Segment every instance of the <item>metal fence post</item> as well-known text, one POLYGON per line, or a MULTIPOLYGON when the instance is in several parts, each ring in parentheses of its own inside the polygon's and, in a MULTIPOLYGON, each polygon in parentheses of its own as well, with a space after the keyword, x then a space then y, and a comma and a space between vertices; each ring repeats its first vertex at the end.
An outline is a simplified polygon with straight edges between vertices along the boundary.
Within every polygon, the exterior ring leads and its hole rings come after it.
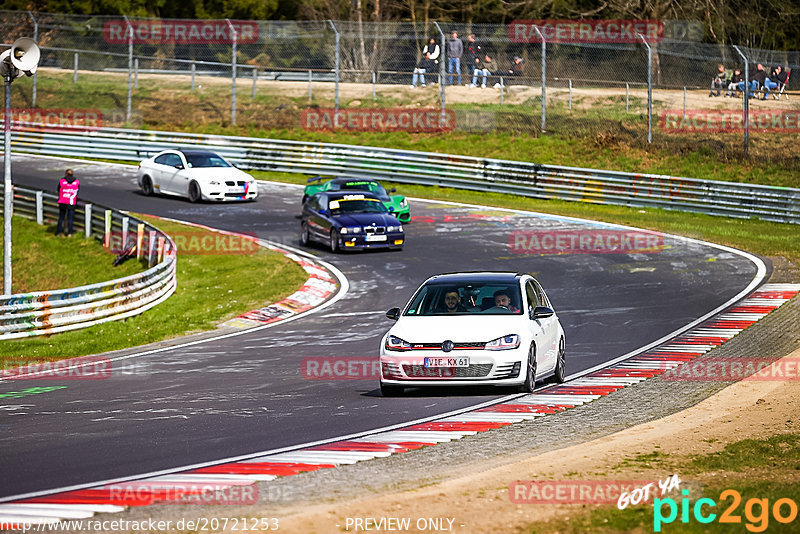
POLYGON ((687 91, 685 85, 683 88, 683 118, 685 121, 687 114, 687 91))
POLYGON ((225 19, 231 32, 232 44, 232 99, 231 120, 231 124, 235 126, 236 124, 236 86, 237 64, 237 40, 238 36, 236 31, 229 18, 225 19))
POLYGON ((749 154, 749 93, 750 89, 749 84, 749 70, 748 59, 737 46, 733 46, 733 47, 741 57, 744 62, 744 78, 743 103, 744 142, 744 151, 746 158, 749 154))
POLYGON ((139 59, 135 57, 134 62, 134 89, 138 89, 138 83, 139 63, 139 59))
POLYGON ((256 86, 257 84, 258 73, 258 69, 255 65, 252 70, 252 92, 251 99, 255 101, 257 88, 256 86))
POLYGON ((435 26, 439 32, 441 40, 441 45, 439 57, 440 59, 439 87, 441 112, 440 119, 440 128, 444 125, 446 117, 445 65, 446 60, 447 62, 446 53, 446 40, 445 35, 437 21, 433 21, 435 26))
POLYGON ((195 84, 196 66, 195 62, 191 62, 191 92, 195 92, 195 84))
POLYGON ((504 81, 502 75, 500 78, 500 104, 503 105, 504 103, 504 81))
POLYGON ((339 91, 340 69, 340 34, 333 21, 329 20, 330 25, 335 33, 335 112, 338 112, 339 104, 339 91))
MULTIPOLYGON (((32 107, 36 109, 37 95, 37 74, 35 71, 33 75, 32 96, 32 107)), ((28 11, 28 14, 32 21, 34 26, 34 30, 33 39, 38 45, 38 22, 37 20, 31 11, 28 11)))
POLYGON ((546 41, 538 26, 534 25, 533 27, 541 40, 541 82, 542 86, 541 91, 541 129, 543 133, 546 128, 546 41))
POLYGON ((78 77, 79 52, 75 52, 74 55, 74 60, 73 79, 73 83, 77 83, 78 77))
POLYGON ((130 220, 129 221, 129 217, 126 216, 122 218, 121 248, 121 252, 124 252, 127 248, 128 237, 130 220))
POLYGON ((648 51, 648 143, 652 143, 652 49, 651 47, 643 35, 640 32, 638 35, 644 43, 648 51))
POLYGON ((84 230, 86 238, 90 238, 92 231, 92 212, 93 204, 86 204, 84 207, 84 226, 85 226, 84 230))
POLYGON ((105 221, 104 236, 104 247, 109 249, 111 237, 112 217, 112 210, 106 208, 105 212, 104 223, 105 221))
POLYGON ((156 238, 156 234, 155 230, 149 230, 148 247, 148 267, 152 267, 154 263, 155 244, 156 238))
POLYGON ((3 193, 4 197, 3 246, 3 294, 9 296, 12 292, 12 228, 14 187, 12 183, 11 168, 11 87, 12 75, 4 76, 4 184, 3 193))
POLYGON ((38 225, 43 225, 43 191, 36 191, 35 196, 35 205, 36 221, 38 225))
POLYGON ((131 118, 132 96, 132 80, 133 58, 133 44, 134 30, 127 16, 123 16, 128 29, 128 88, 126 108, 126 122, 130 122, 131 118))
POLYGON ((376 82, 377 76, 375 71, 373 71, 372 74, 372 93, 373 101, 376 101, 376 82))
POLYGON ((313 73, 311 69, 309 69, 308 74, 308 100, 310 104, 312 101, 312 85, 313 73))
POLYGON ((572 110, 572 81, 570 78, 569 83, 569 98, 568 109, 572 110))
POLYGON ((626 85, 626 95, 625 99, 626 113, 630 112, 629 111, 629 83, 626 82, 625 87, 626 85))
POLYGON ((136 257, 138 261, 142 258, 143 254, 142 246, 143 246, 144 231, 145 227, 144 223, 139 223, 137 226, 136 252, 136 257))

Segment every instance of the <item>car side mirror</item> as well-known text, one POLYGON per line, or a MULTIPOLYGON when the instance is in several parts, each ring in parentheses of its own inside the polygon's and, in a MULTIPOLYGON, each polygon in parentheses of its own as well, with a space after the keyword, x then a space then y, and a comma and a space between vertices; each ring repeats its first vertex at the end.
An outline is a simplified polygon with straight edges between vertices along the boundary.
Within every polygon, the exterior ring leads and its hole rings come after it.
POLYGON ((396 188, 392 187, 394 188, 392 188, 387 192, 391 193, 395 193, 397 191, 396 188))
POLYGON ((180 170, 184 169, 184 165, 181 163, 179 163, 174 165, 175 168, 180 170))
POLYGON ((541 306, 536 306, 533 311, 533 319, 537 319, 550 317, 554 315, 554 310, 550 308, 541 306))
POLYGON ((400 309, 397 307, 393 307, 395 308, 392 308, 386 312, 386 317, 393 320, 398 320, 400 313, 400 309))

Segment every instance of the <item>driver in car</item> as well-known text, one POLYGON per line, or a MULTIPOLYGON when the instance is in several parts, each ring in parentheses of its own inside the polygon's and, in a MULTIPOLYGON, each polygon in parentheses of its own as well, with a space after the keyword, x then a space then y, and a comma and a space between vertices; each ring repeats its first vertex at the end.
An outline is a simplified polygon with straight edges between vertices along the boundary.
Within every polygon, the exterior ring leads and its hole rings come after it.
POLYGON ((511 305, 511 299, 506 290, 498 290, 493 294, 495 301, 495 306, 505 308, 514 313, 519 312, 519 309, 511 305))

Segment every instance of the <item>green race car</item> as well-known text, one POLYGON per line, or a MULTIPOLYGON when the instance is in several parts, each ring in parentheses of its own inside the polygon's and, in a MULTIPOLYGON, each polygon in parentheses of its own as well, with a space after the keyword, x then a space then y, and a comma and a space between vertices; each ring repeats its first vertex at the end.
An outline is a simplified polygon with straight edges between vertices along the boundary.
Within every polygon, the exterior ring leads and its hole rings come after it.
POLYGON ((302 201, 304 205, 306 200, 318 192, 329 191, 338 191, 353 190, 370 192, 380 198, 383 203, 392 215, 402 222, 406 223, 410 222, 410 211, 408 203, 404 196, 400 195, 389 195, 397 190, 393 188, 387 192, 381 184, 376 181, 367 179, 339 178, 331 179, 323 183, 315 184, 314 182, 322 181, 324 177, 318 176, 308 179, 309 185, 305 186, 304 195, 302 201))

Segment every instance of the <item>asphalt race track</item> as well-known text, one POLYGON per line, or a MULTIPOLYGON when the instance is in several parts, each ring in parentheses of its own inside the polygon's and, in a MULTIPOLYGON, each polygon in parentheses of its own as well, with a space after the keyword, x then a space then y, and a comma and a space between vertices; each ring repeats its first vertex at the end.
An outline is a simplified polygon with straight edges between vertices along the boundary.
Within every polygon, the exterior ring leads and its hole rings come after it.
MULTIPOLYGON (((314 315, 259 331, 188 347, 132 358, 105 380, 49 380, 0 382, 0 394, 26 387, 59 385, 65 388, 0 402, 0 498, 162 470, 366 431, 459 409, 507 395, 509 391, 490 389, 411 391, 405 398, 382 398, 376 381, 304 380, 300 374, 300 361, 309 356, 377 356, 379 339, 392 323, 383 314, 389 307, 402 306, 421 282, 431 274, 465 270, 507 270, 532 272, 542 282, 556 308, 566 332, 568 374, 587 369, 649 343, 681 327, 729 300, 750 283, 758 270, 750 259, 713 247, 666 236, 663 249, 652 253, 534 255, 514 248, 519 232, 602 231, 602 226, 552 217, 412 201, 413 224, 407 225, 407 244, 403 252, 376 252, 334 255, 319 247, 306 249, 338 267, 350 281, 350 290, 342 300, 314 315)), ((74 167, 85 200, 132 211, 167 216, 229 230, 255 233, 261 238, 298 247, 301 188, 262 183, 257 203, 196 206, 182 199, 142 197, 135 183, 135 167, 110 166, 15 156, 12 176, 16 184, 53 190, 65 167, 74 167)), ((247 272, 243 276, 258 278, 259 272, 247 272)))

